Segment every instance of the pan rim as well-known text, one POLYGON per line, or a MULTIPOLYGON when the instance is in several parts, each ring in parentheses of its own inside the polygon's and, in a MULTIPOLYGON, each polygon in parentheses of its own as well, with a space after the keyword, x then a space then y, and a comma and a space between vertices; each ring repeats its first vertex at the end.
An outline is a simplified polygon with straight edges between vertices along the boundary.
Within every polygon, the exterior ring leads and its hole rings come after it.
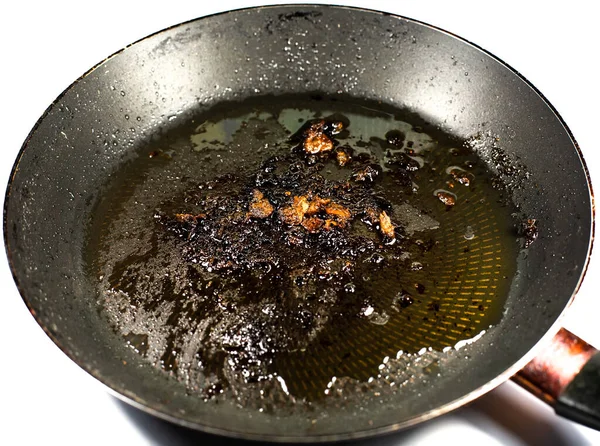
POLYGON ((572 303, 583 282, 588 269, 593 248, 595 233, 595 203, 590 174, 580 147, 566 123, 558 112, 542 93, 518 71, 490 52, 466 39, 439 27, 401 15, 373 9, 335 4, 276 4, 232 9, 183 21, 152 33, 135 41, 116 51, 96 64, 71 83, 46 109, 29 132, 18 153, 9 175, 8 183, 4 198, 3 215, 3 232, 5 249, 11 274, 18 290, 28 310, 45 333, 62 352, 89 375, 104 386, 111 395, 147 413, 178 425, 208 433, 222 435, 233 438, 255 440, 265 440, 277 442, 323 442, 366 438, 395 432, 421 423, 447 413, 472 401, 490 391, 506 381, 532 359, 544 344, 552 338, 561 327, 565 313, 572 303), (482 386, 448 403, 405 421, 375 428, 339 434, 324 434, 320 435, 308 434, 300 436, 257 434, 217 428, 172 416, 125 394, 128 392, 110 385, 99 373, 84 365, 62 345, 53 329, 44 324, 23 291, 14 265, 8 238, 8 209, 13 183, 19 169, 19 164, 29 143, 39 126, 60 101, 62 97, 90 74, 109 60, 124 52, 130 47, 167 31, 192 23, 235 12, 256 11, 267 9, 280 9, 297 10, 302 8, 319 9, 342 9, 370 13, 406 21, 440 32, 469 45, 502 65, 533 90, 556 117, 566 132, 575 149, 584 172, 587 184, 591 207, 590 235, 588 243, 586 258, 577 283, 570 297, 550 328, 522 358, 514 363, 499 375, 482 386))

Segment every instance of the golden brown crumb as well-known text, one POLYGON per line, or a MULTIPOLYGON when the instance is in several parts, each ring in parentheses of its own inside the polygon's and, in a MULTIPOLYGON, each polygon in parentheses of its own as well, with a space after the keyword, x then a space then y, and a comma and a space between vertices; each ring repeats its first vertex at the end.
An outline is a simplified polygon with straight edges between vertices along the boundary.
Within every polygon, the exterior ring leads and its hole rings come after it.
POLYGON ((343 122, 339 121, 334 121, 336 122, 331 123, 332 127, 333 127, 332 134, 336 134, 340 133, 343 129, 343 122))
POLYGON ((437 192, 436 196, 437 196, 439 200, 447 206, 454 206, 456 202, 454 197, 452 194, 442 191, 438 192, 437 192))
POLYGON ((325 212, 330 215, 336 216, 344 222, 351 218, 351 212, 345 207, 339 204, 335 203, 331 203, 325 208, 325 212))
POLYGON ((318 196, 316 196, 309 202, 309 206, 306 212, 307 215, 313 215, 323 210, 331 201, 330 199, 323 199, 318 196))
POLYGON ((290 206, 283 208, 279 211, 281 220, 285 223, 289 225, 297 225, 301 223, 306 213, 309 208, 309 202, 305 196, 294 196, 293 202, 290 206))
POLYGON ((179 222, 183 223, 187 222, 190 223, 194 223, 198 221, 200 219, 206 218, 206 214, 195 214, 197 215, 186 213, 177 213, 176 212, 175 217, 179 222))
POLYGON ((311 154, 315 154, 323 152, 331 151, 333 148, 333 143, 330 138, 326 135, 322 133, 318 133, 314 134, 310 134, 304 141, 304 149, 307 153, 311 154))
POLYGON ((324 223, 323 229, 327 230, 331 230, 334 227, 339 226, 339 224, 337 221, 330 219, 326 219, 324 223))
POLYGON ((324 222, 321 218, 315 217, 311 217, 304 219, 301 224, 306 230, 312 233, 314 233, 318 232, 321 228, 323 226, 324 222))
POLYGON ((295 196, 293 202, 293 206, 299 210, 297 211, 302 213, 302 217, 308 210, 310 205, 309 204, 308 199, 304 196, 295 196))
POLYGON ((270 202, 265 198, 263 193, 256 189, 253 192, 253 196, 251 201, 249 205, 249 209, 248 216, 254 218, 259 218, 263 219, 269 217, 273 213, 274 209, 270 202))
POLYGON ((367 207, 364 212, 369 222, 373 225, 375 225, 379 220, 379 215, 381 211, 377 208, 371 207, 367 207))
POLYGON ((325 121, 323 119, 312 124, 306 132, 303 144, 304 150, 309 154, 315 154, 330 151, 333 149, 333 142, 324 132, 325 121))
POLYGON ((383 235, 391 239, 395 238, 394 226, 393 225, 390 218, 384 210, 379 215, 379 221, 380 229, 383 235))
POLYGON ((345 207, 328 199, 324 199, 318 196, 309 201, 306 196, 294 196, 293 203, 286 207, 279 210, 280 217, 283 222, 289 225, 301 225, 310 232, 317 232, 322 228, 328 230, 335 226, 344 227, 353 214, 345 207), (334 218, 324 220, 316 216, 320 212, 324 212, 334 218))
POLYGON ((302 220, 302 216, 298 214, 296 210, 292 206, 288 206, 290 207, 283 208, 279 210, 279 213, 281 221, 289 225, 296 225, 300 224, 302 220))
POLYGON ((344 167, 351 159, 349 155, 346 151, 342 150, 338 150, 336 154, 336 158, 339 165, 339 166, 344 167))
POLYGON ((465 186, 470 186, 470 179, 467 173, 461 171, 453 170, 451 173, 455 180, 459 182, 461 184, 465 186))

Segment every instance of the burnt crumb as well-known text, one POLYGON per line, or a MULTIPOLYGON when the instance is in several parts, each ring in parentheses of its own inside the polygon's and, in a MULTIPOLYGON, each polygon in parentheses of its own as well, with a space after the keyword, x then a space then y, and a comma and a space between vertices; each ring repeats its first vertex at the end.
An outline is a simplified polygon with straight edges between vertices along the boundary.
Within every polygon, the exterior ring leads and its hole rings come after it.
POLYGON ((153 150, 148 153, 148 158, 152 159, 153 158, 171 159, 171 155, 167 152, 165 152, 161 150, 153 150))
POLYGON ((524 245, 527 249, 537 239, 539 234, 538 227, 536 219, 528 219, 522 223, 521 228, 521 233, 524 238, 524 245))
POLYGON ((425 286, 423 284, 419 283, 416 283, 414 284, 415 288, 419 294, 423 294, 425 291, 425 286))
POLYGON ((405 136, 401 131, 397 130, 389 130, 385 135, 385 137, 388 143, 399 148, 401 148, 402 147, 406 137, 405 136))
POLYGON ((377 166, 373 165, 369 165, 365 167, 354 172, 352 176, 355 181, 360 182, 370 181, 370 182, 374 181, 379 174, 381 170, 377 166))
POLYGON ((287 22, 296 19, 305 19, 309 21, 314 18, 319 17, 323 15, 323 13, 319 11, 299 11, 291 13, 283 13, 278 15, 278 19, 280 23, 287 22))
POLYGON ((426 253, 432 250, 439 242, 433 238, 429 238, 425 240, 418 240, 414 243, 421 249, 423 253, 426 253))
MULTIPOLYGON (((276 30, 280 30, 290 25, 288 22, 303 19, 310 22, 314 22, 316 18, 317 18, 323 15, 323 13, 318 11, 308 11, 306 12, 300 11, 292 13, 285 13, 279 14, 277 20, 270 19, 265 26, 265 30, 268 34, 272 35, 276 30)), ((316 100, 323 99, 321 98, 313 97, 316 100)))
POLYGON ((396 166, 408 172, 414 172, 419 170, 420 166, 418 162, 414 159, 410 158, 407 154, 403 153, 397 153, 391 154, 390 152, 386 158, 386 164, 390 166, 396 166))
POLYGON ((399 293, 398 293, 394 300, 394 303, 402 309, 406 308, 413 304, 414 303, 414 299, 413 298, 409 293, 404 290, 403 290, 399 293))
POLYGON ((367 261, 374 264, 378 264, 382 263, 385 259, 385 257, 379 253, 374 253, 374 254, 367 258, 366 261, 367 261))
POLYGON ((436 301, 434 302, 429 303, 427 307, 428 311, 439 312, 440 308, 440 303, 436 301))

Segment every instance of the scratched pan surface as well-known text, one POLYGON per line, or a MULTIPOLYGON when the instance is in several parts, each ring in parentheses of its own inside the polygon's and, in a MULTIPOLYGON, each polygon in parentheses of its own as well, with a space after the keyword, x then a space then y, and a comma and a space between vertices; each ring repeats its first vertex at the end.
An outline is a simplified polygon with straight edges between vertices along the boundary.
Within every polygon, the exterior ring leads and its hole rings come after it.
MULTIPOLYGON (((570 301, 583 276, 591 244, 592 216, 588 177, 575 141, 554 110, 533 87, 497 59, 463 40, 432 27, 395 16, 347 8, 290 6, 242 10, 189 22, 155 34, 114 55, 78 80, 52 105, 31 132, 16 163, 5 206, 5 230, 7 250, 15 279, 22 295, 39 323, 67 355, 129 402, 164 418, 207 431, 248 438, 306 441, 361 437, 398 429, 438 415, 466 403, 509 377, 528 360, 531 348, 557 328, 554 323, 570 301), (410 111, 459 138, 483 137, 482 147, 496 144, 528 174, 505 177, 506 181, 519 180, 511 196, 524 215, 534 216, 543 225, 539 238, 518 261, 518 273, 511 287, 502 319, 478 341, 445 354, 426 352, 418 360, 400 358, 389 373, 403 383, 401 390, 382 391, 383 387, 351 388, 339 398, 307 410, 302 404, 291 408, 274 400, 270 410, 262 411, 235 401, 203 402, 185 384, 147 362, 109 324, 99 307, 97 276, 90 273, 83 256, 87 240, 86 227, 101 196, 122 165, 133 158, 135 149, 178 120, 224 101, 236 101, 261 95, 302 94, 312 92, 335 96, 340 92, 363 101, 380 102, 410 111)), ((478 266, 498 257, 502 248, 491 231, 488 237, 480 236, 482 256, 471 267, 476 275, 486 271, 478 266)), ((297 370, 310 388, 311 377, 326 367, 317 361, 297 370)), ((448 266, 462 263, 463 248, 455 245, 446 252, 448 266)), ((355 338, 355 350, 376 348, 377 337, 355 338)), ((463 316, 478 312, 453 299, 453 309, 463 316)), ((473 219, 480 221, 485 212, 475 207, 473 219)), ((390 336, 398 332, 394 324, 385 324, 390 336)), ((447 344, 457 338, 446 332, 447 344)))

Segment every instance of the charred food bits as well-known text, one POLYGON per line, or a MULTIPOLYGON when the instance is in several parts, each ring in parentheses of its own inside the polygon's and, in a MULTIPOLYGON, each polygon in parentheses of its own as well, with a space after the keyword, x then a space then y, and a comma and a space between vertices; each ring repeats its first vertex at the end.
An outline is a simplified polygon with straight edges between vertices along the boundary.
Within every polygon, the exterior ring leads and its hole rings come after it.
POLYGON ((186 241, 183 250, 186 259, 211 271, 269 271, 274 268, 284 275, 301 270, 313 274, 317 271, 331 271, 339 260, 343 262, 345 272, 351 271, 355 262, 376 252, 387 250, 401 252, 400 243, 392 247, 389 242, 396 240, 398 228, 393 224, 392 205, 379 195, 376 187, 379 171, 370 156, 362 156, 352 160, 349 147, 333 150, 339 143, 333 138, 343 130, 343 124, 339 121, 320 119, 307 122, 290 140, 290 151, 288 155, 274 157, 266 160, 257 171, 245 177, 231 175, 213 180, 209 187, 200 186, 187 200, 193 209, 173 215, 157 215, 158 220, 170 231, 186 241), (334 163, 347 172, 345 178, 333 180, 323 175, 325 163, 334 163), (356 225, 362 225, 366 229, 358 230, 356 225))
MULTIPOLYGON (((200 279, 194 286, 214 289, 215 301, 206 300, 207 311, 215 316, 205 336, 200 354, 205 364, 222 364, 225 356, 229 367, 249 380, 263 379, 275 351, 290 351, 306 347, 328 322, 332 314, 354 317, 361 315, 364 299, 355 295, 349 297, 350 284, 390 262, 396 265, 403 261, 404 250, 402 228, 393 224, 393 206, 384 196, 380 187, 376 159, 362 154, 353 158, 351 147, 340 148, 334 137, 344 128, 339 121, 321 119, 307 123, 289 139, 287 153, 268 158, 254 170, 216 177, 189 190, 183 200, 187 209, 177 209, 177 213, 159 212, 155 216, 159 224, 181 241, 179 245, 183 259, 200 279), (332 165, 339 169, 339 176, 333 179, 325 173, 332 165), (275 317, 280 323, 271 323, 275 317)), ((397 170, 399 184, 411 184, 408 171, 397 170)), ((223 375, 221 369, 215 365, 215 373, 223 375)))

